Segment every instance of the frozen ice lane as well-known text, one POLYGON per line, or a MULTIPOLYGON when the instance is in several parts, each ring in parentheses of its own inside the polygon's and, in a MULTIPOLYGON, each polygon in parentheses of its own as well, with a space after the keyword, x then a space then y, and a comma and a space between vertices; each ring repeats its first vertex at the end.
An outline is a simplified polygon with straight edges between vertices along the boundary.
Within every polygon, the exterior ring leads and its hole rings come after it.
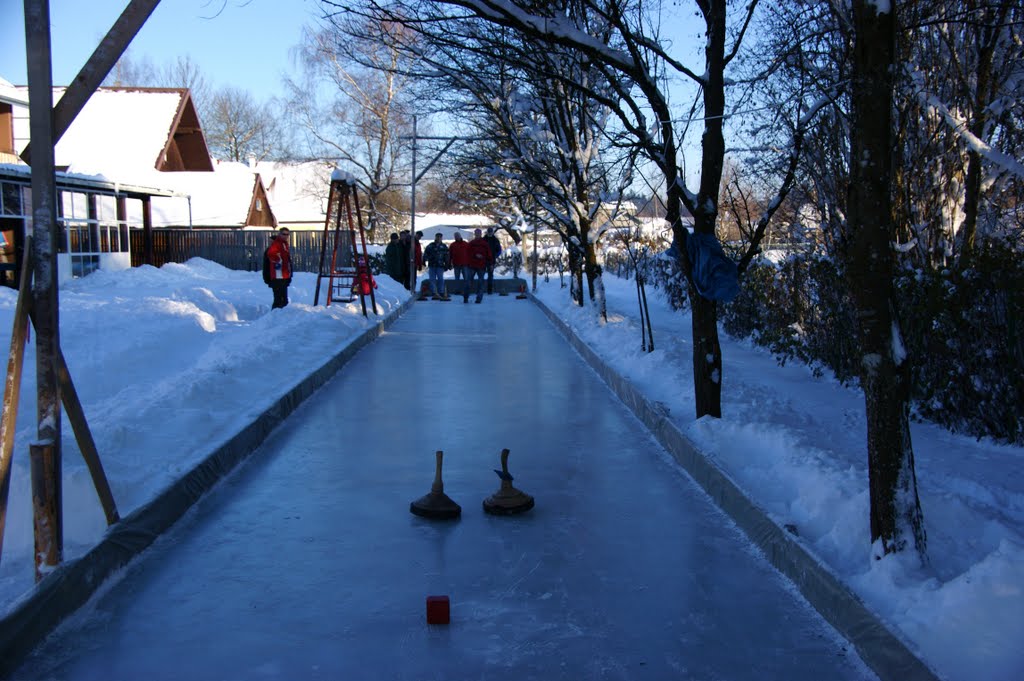
POLYGON ((605 679, 873 679, 857 656, 691 482, 531 303, 494 295, 482 304, 421 301, 298 410, 251 459, 31 656, 14 678, 78 680, 233 679, 588 680, 605 679), (481 503, 501 485, 495 473, 502 448, 510 449, 509 465, 516 487, 534 496, 537 505, 522 516, 485 515, 481 503), (434 522, 409 513, 410 502, 431 491, 437 450, 444 450, 443 491, 462 506, 461 520, 434 522), (431 594, 450 597, 451 624, 427 625, 425 602, 431 594))

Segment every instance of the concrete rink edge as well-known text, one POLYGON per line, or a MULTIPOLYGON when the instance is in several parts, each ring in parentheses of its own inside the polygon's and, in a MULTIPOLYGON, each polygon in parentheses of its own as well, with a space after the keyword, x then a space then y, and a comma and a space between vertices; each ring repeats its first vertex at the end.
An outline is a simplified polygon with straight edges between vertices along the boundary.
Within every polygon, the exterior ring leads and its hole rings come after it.
POLYGON ((530 298, 584 360, 601 378, 632 413, 645 425, 655 438, 763 553, 773 567, 794 583, 803 596, 827 622, 852 644, 866 665, 884 681, 940 681, 941 677, 911 651, 901 638, 892 631, 825 565, 794 537, 778 525, 732 481, 728 475, 694 445, 671 421, 663 409, 649 401, 636 387, 607 364, 562 320, 533 294, 530 298))
POLYGON ((100 542, 82 556, 65 562, 41 581, 28 595, 22 597, 0 621, 0 679, 5 679, 17 669, 28 654, 56 629, 59 624, 87 602, 110 576, 127 565, 181 518, 189 509, 259 447, 269 435, 302 403, 329 380, 364 347, 375 340, 411 307, 415 299, 411 297, 381 320, 358 335, 341 350, 283 394, 237 433, 218 446, 192 469, 152 499, 109 528, 100 542))

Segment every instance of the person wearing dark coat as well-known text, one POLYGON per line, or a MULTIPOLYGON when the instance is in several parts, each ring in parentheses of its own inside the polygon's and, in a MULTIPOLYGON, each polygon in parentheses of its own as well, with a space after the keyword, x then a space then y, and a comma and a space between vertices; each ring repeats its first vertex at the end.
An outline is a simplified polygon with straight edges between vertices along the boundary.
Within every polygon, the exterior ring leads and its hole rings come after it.
POLYGON ((443 236, 439 231, 432 242, 425 247, 423 255, 428 268, 428 276, 434 300, 447 299, 444 283, 444 272, 450 268, 450 261, 449 248, 443 241, 443 236))
POLYGON ((488 267, 493 261, 492 251, 486 240, 482 237, 480 229, 476 229, 474 239, 469 242, 469 271, 470 275, 464 290, 464 303, 468 303, 469 289, 470 282, 476 279, 475 300, 477 304, 482 303, 484 278, 488 267))
POLYGON ((398 272, 399 280, 408 291, 410 288, 410 251, 412 242, 409 230, 401 230, 398 243, 399 261, 399 268, 398 272))
POLYGON ((486 270, 487 278, 487 295, 493 294, 494 267, 502 250, 500 242, 494 233, 494 228, 488 228, 486 233, 485 240, 490 248, 492 255, 491 261, 486 270))
POLYGON ((417 231, 415 238, 415 264, 417 272, 422 271, 424 267, 424 263, 421 242, 423 235, 423 231, 417 231))
POLYGON ((402 280, 402 273, 401 250, 399 242, 399 237, 397 233, 392 233, 388 244, 385 249, 384 260, 385 271, 391 278, 400 283, 407 283, 402 280))

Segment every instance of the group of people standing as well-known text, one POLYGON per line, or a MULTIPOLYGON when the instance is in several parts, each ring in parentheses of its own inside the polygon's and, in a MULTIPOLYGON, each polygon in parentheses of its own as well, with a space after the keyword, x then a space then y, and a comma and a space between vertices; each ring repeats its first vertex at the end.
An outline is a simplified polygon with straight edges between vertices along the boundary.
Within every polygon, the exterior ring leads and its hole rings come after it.
POLYGON ((408 290, 412 284, 410 273, 410 248, 415 247, 415 266, 417 271, 422 270, 424 261, 420 243, 422 232, 417 232, 415 241, 412 240, 409 230, 403 230, 399 233, 392 233, 388 244, 385 249, 384 263, 385 273, 400 283, 408 290))
POLYGON ((444 282, 444 272, 453 269, 455 281, 463 281, 463 293, 464 303, 468 303, 471 281, 476 280, 475 303, 482 303, 485 276, 487 294, 493 293, 493 278, 494 264, 503 249, 492 228, 488 228, 485 236, 479 228, 474 231, 474 239, 466 241, 458 231, 450 246, 444 243, 442 234, 438 232, 431 243, 421 252, 419 244, 423 232, 417 232, 415 241, 409 239, 409 231, 405 230, 400 234, 392 234, 385 250, 385 267, 389 275, 409 289, 412 284, 409 268, 410 264, 410 242, 415 244, 415 264, 418 271, 426 265, 432 294, 435 300, 445 300, 449 299, 444 282))
MULTIPOLYGON (((413 241, 409 230, 390 234, 390 241, 385 250, 385 272, 408 290, 414 287, 409 266, 414 259, 416 270, 421 271, 426 264, 432 294, 435 300, 449 300, 445 285, 444 274, 447 270, 454 270, 454 280, 463 282, 462 286, 464 303, 469 303, 470 283, 476 280, 475 303, 481 303, 486 279, 486 294, 493 294, 494 265, 503 249, 492 228, 487 228, 486 235, 477 227, 472 240, 466 241, 458 231, 451 245, 446 245, 440 232, 436 233, 433 241, 423 250, 420 246, 421 232, 417 232, 413 241), (410 248, 416 249, 410 259, 410 248)), ((288 290, 292 277, 289 243, 290 232, 288 228, 281 228, 264 255, 263 279, 273 291, 273 309, 288 306, 288 290)))

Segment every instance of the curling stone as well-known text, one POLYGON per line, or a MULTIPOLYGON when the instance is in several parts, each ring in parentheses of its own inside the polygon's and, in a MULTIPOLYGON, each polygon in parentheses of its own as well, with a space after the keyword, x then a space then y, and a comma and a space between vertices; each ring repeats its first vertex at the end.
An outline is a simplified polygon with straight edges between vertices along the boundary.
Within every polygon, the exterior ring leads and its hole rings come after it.
POLYGON ((419 516, 431 519, 455 519, 461 515, 461 507, 444 493, 444 489, 441 472, 442 468, 443 451, 439 450, 436 453, 436 463, 435 476, 430 493, 410 503, 410 512, 419 516))
POLYGON ((508 515, 520 513, 530 510, 534 507, 534 498, 512 486, 513 477, 508 470, 508 461, 509 451, 506 447, 501 453, 501 462, 502 470, 493 469, 501 480, 500 490, 483 501, 483 510, 489 514, 500 515, 508 515))

